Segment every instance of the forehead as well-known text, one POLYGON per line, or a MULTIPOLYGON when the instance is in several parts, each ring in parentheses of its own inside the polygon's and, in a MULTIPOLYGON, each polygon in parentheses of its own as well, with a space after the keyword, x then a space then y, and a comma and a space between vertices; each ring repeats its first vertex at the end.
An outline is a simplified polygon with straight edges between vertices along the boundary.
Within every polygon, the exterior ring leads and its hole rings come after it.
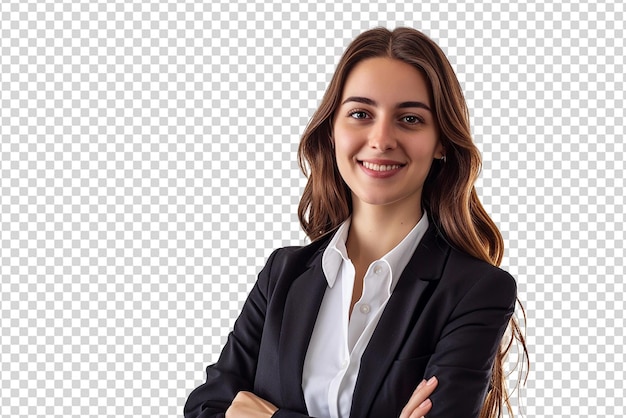
POLYGON ((366 97, 382 103, 394 103, 418 100, 429 105, 429 92, 426 80, 422 73, 412 66, 402 61, 385 57, 367 58, 359 63, 350 71, 346 80, 342 94, 342 100, 351 96, 357 96, 366 97))

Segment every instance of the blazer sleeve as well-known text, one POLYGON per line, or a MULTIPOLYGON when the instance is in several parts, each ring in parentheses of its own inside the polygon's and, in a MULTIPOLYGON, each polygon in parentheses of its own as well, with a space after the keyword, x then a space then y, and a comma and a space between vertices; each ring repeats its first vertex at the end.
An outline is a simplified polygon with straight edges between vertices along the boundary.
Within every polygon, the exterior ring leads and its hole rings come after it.
MULTIPOLYGON (((268 302, 272 292, 272 265, 280 250, 276 250, 270 256, 265 266, 258 275, 258 279, 250 293, 220 355, 218 362, 206 368, 206 382, 191 392, 184 407, 184 418, 224 418, 226 411, 239 391, 253 391, 258 358, 268 302)), ((280 408, 273 416, 277 418, 306 418, 307 416, 296 412, 280 408)))
POLYGON ((477 281, 461 299, 452 311, 439 340, 426 368, 425 377, 437 376, 439 383, 437 388, 430 398, 434 404, 427 418, 439 418, 478 417, 488 389, 491 375, 491 369, 502 338, 515 307, 516 297, 516 284, 514 279, 507 273, 499 269, 492 269, 493 274, 488 275, 477 281))
POLYGON ((224 417, 225 412, 239 391, 252 391, 258 356, 263 329, 270 285, 270 277, 272 264, 279 250, 275 250, 270 256, 265 266, 258 275, 258 279, 250 293, 220 355, 218 362, 206 368, 206 382, 191 392, 184 407, 184 418, 213 418, 224 417))

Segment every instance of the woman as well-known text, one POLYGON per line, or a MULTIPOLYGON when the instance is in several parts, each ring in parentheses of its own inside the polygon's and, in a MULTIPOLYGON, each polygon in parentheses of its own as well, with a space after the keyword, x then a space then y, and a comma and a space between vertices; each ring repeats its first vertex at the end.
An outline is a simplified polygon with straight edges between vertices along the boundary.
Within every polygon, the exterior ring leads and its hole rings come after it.
POLYGON ((434 42, 416 30, 400 28, 391 32, 380 27, 359 35, 346 50, 324 96, 301 140, 299 158, 303 171, 311 170, 299 207, 300 223, 312 242, 309 246, 278 249, 270 256, 253 289, 217 363, 207 368, 207 382, 192 392, 185 407, 185 417, 411 417, 500 417, 504 405, 510 410, 501 368, 506 349, 499 348, 507 325, 524 345, 513 315, 516 298, 515 280, 497 267, 503 254, 502 236, 480 204, 473 186, 480 168, 480 156, 471 139, 467 109, 459 84, 445 55, 434 42))

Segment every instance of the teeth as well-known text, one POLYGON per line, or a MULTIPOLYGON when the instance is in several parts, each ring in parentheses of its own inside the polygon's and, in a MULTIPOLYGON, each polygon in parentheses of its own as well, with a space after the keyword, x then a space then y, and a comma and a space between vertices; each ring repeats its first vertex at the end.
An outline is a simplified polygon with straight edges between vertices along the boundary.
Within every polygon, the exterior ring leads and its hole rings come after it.
POLYGON ((364 167, 365 167, 371 170, 378 171, 387 171, 397 169, 401 167, 400 165, 383 165, 375 164, 364 161, 363 163, 364 167))

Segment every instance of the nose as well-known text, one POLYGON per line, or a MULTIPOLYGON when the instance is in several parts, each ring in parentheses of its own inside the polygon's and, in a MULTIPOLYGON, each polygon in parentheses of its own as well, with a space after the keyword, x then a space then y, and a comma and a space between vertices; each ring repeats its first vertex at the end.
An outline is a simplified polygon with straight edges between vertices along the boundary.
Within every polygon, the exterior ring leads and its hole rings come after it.
POLYGON ((381 118, 374 123, 370 132, 369 139, 369 145, 373 148, 383 151, 394 149, 397 144, 392 123, 391 121, 381 118))

